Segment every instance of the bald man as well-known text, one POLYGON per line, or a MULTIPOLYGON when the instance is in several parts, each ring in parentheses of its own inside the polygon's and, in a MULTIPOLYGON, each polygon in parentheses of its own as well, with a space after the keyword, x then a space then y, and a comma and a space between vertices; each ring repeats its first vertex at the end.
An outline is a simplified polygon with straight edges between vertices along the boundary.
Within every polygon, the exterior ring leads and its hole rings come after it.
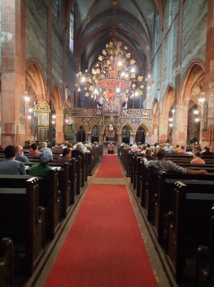
POLYGON ((23 147, 20 145, 18 145, 15 147, 16 151, 16 158, 14 158, 18 161, 25 163, 29 163, 29 161, 27 157, 23 155, 23 147))

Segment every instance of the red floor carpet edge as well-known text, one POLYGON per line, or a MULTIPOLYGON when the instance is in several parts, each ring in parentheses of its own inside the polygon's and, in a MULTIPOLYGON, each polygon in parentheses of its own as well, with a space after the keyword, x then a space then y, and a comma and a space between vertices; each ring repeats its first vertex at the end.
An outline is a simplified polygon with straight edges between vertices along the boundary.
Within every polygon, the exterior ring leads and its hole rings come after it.
POLYGON ((115 154, 104 154, 103 156, 101 165, 100 165, 96 175, 94 176, 97 178, 122 178, 123 176, 117 157, 115 154))
POLYGON ((89 188, 88 192, 82 204, 72 227, 47 280, 45 287, 139 287, 157 287, 156 279, 153 273, 141 234, 139 228, 125 185, 110 185, 92 184, 89 188))

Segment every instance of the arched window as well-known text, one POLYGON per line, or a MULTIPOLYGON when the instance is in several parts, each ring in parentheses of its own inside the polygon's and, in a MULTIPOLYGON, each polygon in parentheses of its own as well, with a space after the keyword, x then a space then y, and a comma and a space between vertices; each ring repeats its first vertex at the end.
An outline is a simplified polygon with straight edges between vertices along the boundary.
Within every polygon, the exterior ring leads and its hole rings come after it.
POLYGON ((68 43, 70 51, 73 53, 74 43, 74 5, 73 7, 69 17, 69 22, 68 37, 68 43))
POLYGON ((54 16, 59 24, 60 24, 60 20, 62 16, 61 14, 62 12, 62 0, 52 0, 52 9, 54 16))

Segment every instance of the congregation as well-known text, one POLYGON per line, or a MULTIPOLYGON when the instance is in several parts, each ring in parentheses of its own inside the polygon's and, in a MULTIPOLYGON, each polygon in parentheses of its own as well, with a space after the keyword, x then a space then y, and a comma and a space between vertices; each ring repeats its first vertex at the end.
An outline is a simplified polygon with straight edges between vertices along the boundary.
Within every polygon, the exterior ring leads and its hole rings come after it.
MULTIPOLYGON (((29 175, 40 176, 48 176, 49 172, 52 169, 47 165, 51 161, 68 162, 75 157, 82 156, 87 153, 91 153, 92 149, 97 147, 103 143, 95 142, 91 143, 85 142, 80 142, 72 143, 68 141, 51 146, 48 141, 39 143, 35 142, 30 143, 29 140, 24 148, 20 145, 14 146, 7 146, 2 154, 0 164, 0 174, 26 174, 26 168, 24 164, 28 164, 33 159, 38 159, 39 162, 31 166, 28 171, 29 175)), ((129 144, 121 143, 118 148, 123 147, 123 149, 128 149, 130 154, 137 155, 143 155, 147 161, 158 159, 158 151, 163 150, 164 152, 164 159, 167 155, 179 153, 187 153, 191 155, 190 164, 200 164, 204 165, 206 163, 202 156, 212 155, 213 154, 208 146, 202 147, 196 143, 192 143, 186 147, 177 145, 173 146, 167 143, 165 144, 160 144, 156 143, 152 145, 139 143, 129 144)), ((107 148, 107 153, 113 153, 115 146, 110 142, 107 148)))

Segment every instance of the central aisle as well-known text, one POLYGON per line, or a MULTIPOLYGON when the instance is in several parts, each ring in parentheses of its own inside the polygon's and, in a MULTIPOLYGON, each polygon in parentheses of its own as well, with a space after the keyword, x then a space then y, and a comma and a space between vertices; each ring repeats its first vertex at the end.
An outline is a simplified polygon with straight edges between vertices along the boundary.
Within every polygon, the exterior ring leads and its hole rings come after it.
POLYGON ((103 159, 93 182, 89 187, 86 195, 77 215, 73 225, 58 256, 45 284, 46 287, 117 287, 136 287, 140 286, 151 287, 158 287, 146 250, 136 217, 132 207, 123 176, 116 155, 103 155, 103 159), (111 184, 118 178, 120 178, 119 184, 111 184), (96 178, 99 178, 99 184, 96 184, 96 178), (104 182, 100 185, 100 178, 104 182), (115 178, 115 174, 119 177, 115 178))

